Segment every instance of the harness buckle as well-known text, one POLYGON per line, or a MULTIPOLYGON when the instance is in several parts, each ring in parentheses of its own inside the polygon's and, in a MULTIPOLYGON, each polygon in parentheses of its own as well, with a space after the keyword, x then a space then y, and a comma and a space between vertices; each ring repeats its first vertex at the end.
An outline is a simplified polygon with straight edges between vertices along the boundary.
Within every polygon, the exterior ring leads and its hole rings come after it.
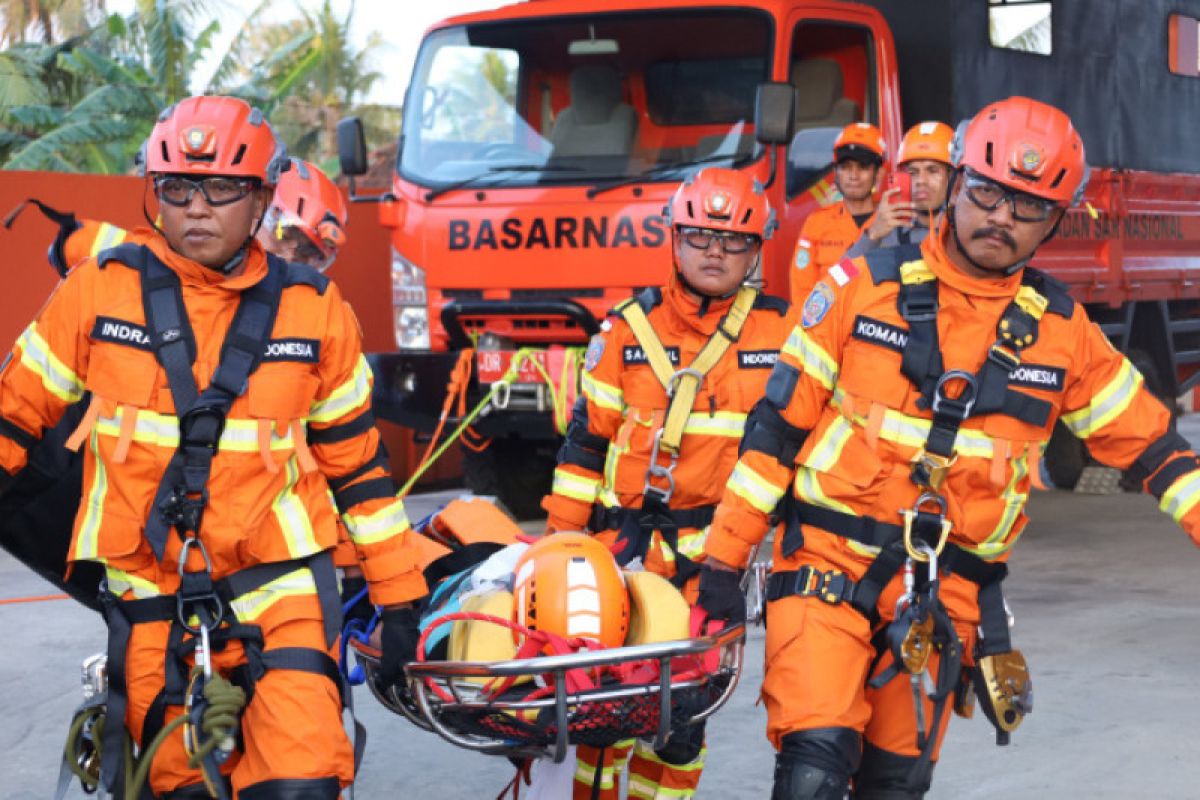
POLYGON ((200 447, 208 449, 215 453, 218 449, 220 439, 226 423, 226 413, 218 407, 205 405, 191 408, 179 418, 180 443, 184 447, 200 447), (206 417, 216 422, 215 434, 210 437, 193 438, 192 433, 195 425, 206 417))
POLYGON ((987 358, 994 363, 1006 370, 1006 374, 1015 370, 1021 365, 1021 361, 1018 355, 997 344, 993 344, 989 350, 987 358))
POLYGON ((912 459, 912 479, 919 485, 936 491, 940 489, 950 468, 956 463, 958 456, 956 452, 946 456, 930 452, 923 447, 912 459))
POLYGON ((977 399, 978 388, 975 376, 963 370, 948 370, 937 381, 933 394, 931 409, 934 415, 940 415, 944 411, 961 421, 969 417, 977 399), (964 382, 963 389, 957 397, 951 398, 946 393, 946 385, 955 380, 964 382))
POLYGON ((850 598, 845 597, 848 588, 854 586, 846 574, 840 571, 834 570, 822 574, 819 582, 814 592, 821 601, 834 606, 850 598))
POLYGON ((900 513, 904 520, 902 541, 907 555, 912 561, 930 565, 930 576, 934 575, 936 567, 936 560, 945 547, 952 524, 945 516, 947 506, 944 498, 931 492, 925 492, 919 496, 912 508, 901 509, 900 513), (927 541, 922 537, 914 542, 913 534, 918 522, 925 523, 936 522, 940 529, 936 543, 927 541), (937 509, 931 512, 922 507, 933 503, 937 509))
POLYGON ((209 500, 209 494, 207 488, 202 489, 198 494, 190 494, 182 487, 177 486, 172 490, 171 495, 164 500, 160 506, 159 510, 166 522, 182 532, 195 533, 199 531, 204 510, 209 500))
POLYGON ((665 506, 673 495, 675 488, 675 480, 673 474, 678 462, 678 453, 670 453, 670 462, 668 466, 659 465, 658 459, 663 431, 660 427, 655 435, 651 450, 643 491, 644 496, 654 494, 665 506), (651 484, 655 477, 668 483, 665 490, 651 484))

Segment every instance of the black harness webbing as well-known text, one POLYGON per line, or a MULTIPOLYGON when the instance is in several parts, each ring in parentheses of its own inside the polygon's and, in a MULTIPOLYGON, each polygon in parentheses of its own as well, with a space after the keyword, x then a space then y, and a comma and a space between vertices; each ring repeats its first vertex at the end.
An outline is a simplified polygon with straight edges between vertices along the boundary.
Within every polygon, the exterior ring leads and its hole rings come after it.
MULTIPOLYGON (((847 581, 851 586, 839 589, 838 602, 847 601, 858 611, 872 621, 878 620, 877 604, 882 591, 903 566, 906 554, 902 544, 903 527, 865 516, 861 517, 797 501, 796 512, 803 523, 871 547, 881 550, 858 582, 847 581)), ((1009 651, 1011 647, 1001 585, 1007 573, 1007 564, 1000 562, 990 562, 948 541, 938 561, 941 570, 960 576, 978 586, 982 641, 979 651, 984 655, 1009 651)), ((768 581, 768 600, 794 594, 807 594, 792 590, 810 585, 811 578, 801 579, 801 572, 777 572, 768 581)), ((784 557, 790 556, 799 547, 785 532, 781 547, 784 557)), ((826 599, 824 594, 811 590, 806 593, 826 599)))
POLYGON ((715 510, 713 505, 682 509, 671 508, 661 502, 656 494, 650 492, 643 497, 642 506, 638 508, 610 507, 594 504, 588 526, 591 531, 617 530, 620 549, 614 556, 622 567, 637 557, 645 558, 652 540, 653 533, 656 529, 674 555, 676 572, 671 581, 680 587, 700 570, 699 565, 678 551, 678 530, 688 528, 702 529, 711 524, 715 510))

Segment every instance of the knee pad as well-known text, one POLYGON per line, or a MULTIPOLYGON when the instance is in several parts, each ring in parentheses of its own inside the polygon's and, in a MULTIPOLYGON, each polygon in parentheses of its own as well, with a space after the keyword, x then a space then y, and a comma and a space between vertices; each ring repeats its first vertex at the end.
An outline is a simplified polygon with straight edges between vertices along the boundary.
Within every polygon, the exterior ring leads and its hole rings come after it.
POLYGON ((243 788, 237 796, 242 800, 338 800, 340 793, 340 784, 336 776, 317 779, 277 779, 260 782, 243 788))
POLYGON ((930 787, 932 776, 932 763, 914 772, 920 758, 913 756, 904 756, 877 747, 868 742, 864 746, 861 766, 854 777, 855 800, 921 800, 930 787))
POLYGON ((850 777, 859 767, 861 752, 861 735, 854 729, 834 727, 799 731, 788 734, 782 738, 780 751, 777 755, 772 800, 842 800, 847 793, 850 777))
POLYGON ((705 732, 705 724, 702 722, 696 725, 690 726, 681 731, 677 731, 663 748, 654 751, 656 756, 666 763, 677 766, 683 766, 695 761, 700 755, 704 746, 705 732))

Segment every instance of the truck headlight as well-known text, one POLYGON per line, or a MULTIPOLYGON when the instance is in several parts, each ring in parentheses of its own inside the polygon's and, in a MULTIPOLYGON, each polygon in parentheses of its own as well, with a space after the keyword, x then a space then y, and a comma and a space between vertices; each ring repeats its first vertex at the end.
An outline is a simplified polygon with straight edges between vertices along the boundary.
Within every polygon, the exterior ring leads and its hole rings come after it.
POLYGON ((392 278, 395 340, 399 349, 428 349, 431 345, 427 300, 426 271, 404 258, 394 247, 392 253, 392 278))

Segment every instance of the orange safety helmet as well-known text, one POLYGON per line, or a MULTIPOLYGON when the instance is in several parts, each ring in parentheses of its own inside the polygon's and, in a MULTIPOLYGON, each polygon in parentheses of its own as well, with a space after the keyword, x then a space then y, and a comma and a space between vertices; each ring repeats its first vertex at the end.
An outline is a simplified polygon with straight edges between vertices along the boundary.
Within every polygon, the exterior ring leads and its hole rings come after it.
POLYGON ((987 105, 968 123, 959 127, 954 139, 953 162, 956 167, 969 167, 975 172, 1008 187, 1068 206, 1080 202, 1089 175, 1083 142, 1066 114, 1057 108, 1026 97, 1015 96, 987 105))
POLYGON ((216 175, 259 179, 266 187, 274 187, 289 164, 284 144, 277 139, 262 112, 237 98, 222 96, 195 96, 184 99, 162 111, 139 155, 139 164, 144 172, 152 174, 216 175))
POLYGON ((669 226, 689 226, 756 235, 764 241, 771 238, 777 227, 777 220, 761 184, 744 172, 726 168, 709 167, 701 170, 683 182, 675 192, 666 210, 666 218, 669 226))
POLYGON ((857 122, 846 126, 839 134, 834 143, 833 150, 835 163, 848 158, 866 164, 881 165, 886 159, 886 144, 880 129, 867 122, 857 122))
POLYGON ((623 577, 611 552, 600 542, 584 533, 567 533, 548 534, 529 547, 515 564, 515 620, 527 627, 569 638, 579 637, 593 640, 605 647, 620 647, 624 642, 629 623, 629 600, 623 577))
POLYGON ((293 157, 290 169, 281 176, 262 226, 268 235, 281 239, 288 228, 297 228, 320 254, 311 265, 322 271, 328 268, 347 239, 345 228, 348 216, 347 205, 340 190, 319 168, 308 162, 293 157))
POLYGON ((911 161, 922 160, 930 160, 952 166, 951 149, 954 133, 950 126, 940 121, 927 121, 915 125, 906 132, 897 151, 897 165, 903 165, 911 161))

